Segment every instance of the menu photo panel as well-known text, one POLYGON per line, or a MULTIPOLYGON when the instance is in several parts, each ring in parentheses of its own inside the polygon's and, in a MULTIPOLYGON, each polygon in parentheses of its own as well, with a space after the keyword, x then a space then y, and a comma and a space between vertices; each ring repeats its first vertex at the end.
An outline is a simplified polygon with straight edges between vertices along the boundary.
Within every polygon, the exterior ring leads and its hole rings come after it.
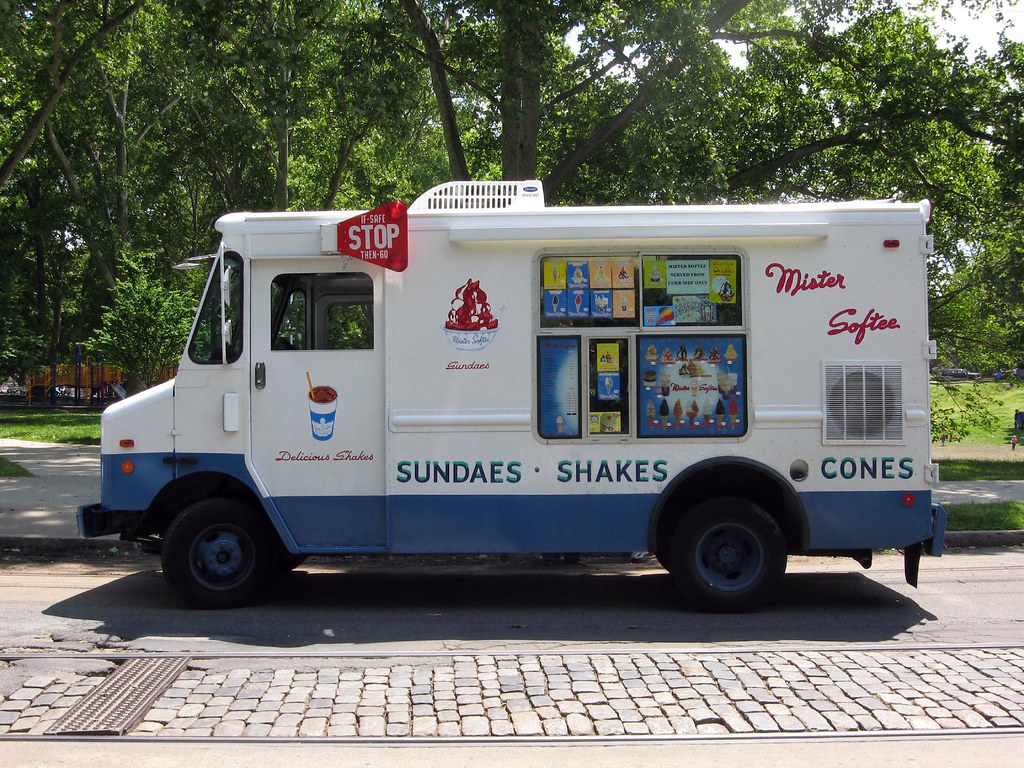
POLYGON ((739 437, 747 432, 748 412, 745 383, 746 353, 744 335, 673 335, 642 336, 637 339, 638 379, 638 436, 669 438, 724 437, 739 437))

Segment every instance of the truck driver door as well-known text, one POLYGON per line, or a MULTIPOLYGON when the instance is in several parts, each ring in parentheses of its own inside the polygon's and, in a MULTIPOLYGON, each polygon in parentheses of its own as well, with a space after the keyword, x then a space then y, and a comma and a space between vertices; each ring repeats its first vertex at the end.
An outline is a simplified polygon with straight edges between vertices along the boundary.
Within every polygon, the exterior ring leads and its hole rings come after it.
POLYGON ((323 270, 323 263, 253 260, 252 305, 251 462, 296 545, 306 551, 383 550, 387 545, 385 486, 382 307, 384 282, 379 269, 349 262, 335 271, 302 271, 300 264, 323 270))

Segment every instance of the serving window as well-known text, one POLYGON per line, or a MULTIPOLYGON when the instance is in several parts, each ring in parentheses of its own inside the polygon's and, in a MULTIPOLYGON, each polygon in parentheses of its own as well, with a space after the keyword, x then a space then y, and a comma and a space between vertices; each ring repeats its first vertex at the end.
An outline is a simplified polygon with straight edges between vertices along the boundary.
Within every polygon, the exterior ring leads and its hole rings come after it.
POLYGON ((734 254, 705 255, 693 254, 639 254, 635 255, 577 257, 552 254, 541 259, 540 329, 622 327, 645 328, 696 327, 739 327, 743 325, 741 257, 734 254))
POLYGON ((691 254, 635 253, 604 255, 550 254, 540 258, 537 339, 537 431, 541 439, 664 438, 739 437, 747 432, 746 373, 742 260, 738 254, 691 254))

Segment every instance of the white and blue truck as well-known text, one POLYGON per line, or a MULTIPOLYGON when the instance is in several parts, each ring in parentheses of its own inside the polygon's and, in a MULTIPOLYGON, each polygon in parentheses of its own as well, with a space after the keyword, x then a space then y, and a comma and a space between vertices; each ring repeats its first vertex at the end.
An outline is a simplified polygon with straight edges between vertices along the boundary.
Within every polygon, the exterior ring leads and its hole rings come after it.
POLYGON ((706 611, 744 611, 763 605, 781 583, 790 555, 848 555, 868 566, 874 549, 903 549, 908 582, 916 585, 920 556, 941 554, 946 513, 930 499, 939 472, 930 457, 929 362, 937 355, 927 322, 928 204, 879 201, 813 204, 616 207, 548 207, 539 182, 452 182, 432 189, 408 207, 395 202, 367 212, 232 213, 217 221, 222 240, 176 378, 111 406, 102 417, 102 499, 78 510, 82 536, 118 535, 159 553, 169 585, 188 604, 200 607, 234 606, 259 600, 271 579, 309 555, 472 553, 654 553, 688 601, 706 611))

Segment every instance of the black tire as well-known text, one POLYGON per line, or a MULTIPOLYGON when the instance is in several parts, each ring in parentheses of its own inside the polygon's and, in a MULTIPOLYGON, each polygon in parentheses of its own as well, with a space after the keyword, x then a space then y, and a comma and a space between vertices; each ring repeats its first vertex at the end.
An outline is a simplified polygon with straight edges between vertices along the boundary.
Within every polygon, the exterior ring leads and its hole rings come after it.
POLYGON ((164 576, 175 593, 188 605, 198 608, 228 608, 250 604, 262 596, 277 562, 276 536, 262 512, 238 500, 223 498, 202 499, 186 507, 172 522, 164 536, 162 562, 164 576))
POLYGON ((762 606, 778 588, 786 571, 787 551, 785 539, 776 521, 760 507, 744 499, 734 498, 715 498, 700 503, 684 514, 674 532, 669 553, 671 577, 681 594, 699 609, 712 612, 746 612, 762 606))

